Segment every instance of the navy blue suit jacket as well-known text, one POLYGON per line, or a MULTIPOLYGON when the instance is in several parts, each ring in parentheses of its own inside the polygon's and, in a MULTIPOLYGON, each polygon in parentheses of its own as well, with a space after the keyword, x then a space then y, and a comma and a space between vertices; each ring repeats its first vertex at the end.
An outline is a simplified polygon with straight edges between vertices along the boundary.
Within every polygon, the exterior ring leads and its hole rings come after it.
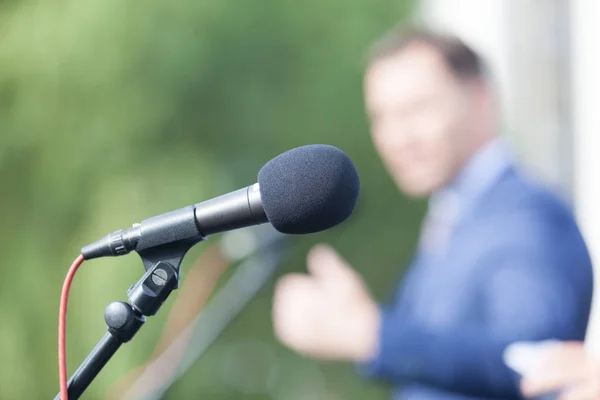
POLYGON ((395 398, 426 400, 471 399, 520 399, 518 377, 504 365, 502 354, 506 346, 515 341, 535 341, 547 339, 582 340, 585 334, 592 296, 592 269, 589 255, 571 210, 556 195, 527 181, 511 165, 497 164, 494 172, 453 227, 444 254, 440 256, 419 251, 393 302, 381 308, 382 322, 379 353, 375 359, 361 368, 366 374, 387 380, 398 386, 395 398))

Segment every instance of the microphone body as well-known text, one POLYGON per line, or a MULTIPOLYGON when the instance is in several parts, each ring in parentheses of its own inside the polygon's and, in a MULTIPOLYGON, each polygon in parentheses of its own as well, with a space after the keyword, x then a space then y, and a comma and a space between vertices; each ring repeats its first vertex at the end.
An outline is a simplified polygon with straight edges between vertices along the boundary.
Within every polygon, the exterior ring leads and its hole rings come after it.
POLYGON ((260 185, 257 183, 250 186, 210 200, 199 203, 195 205, 195 219, 201 232, 204 236, 242 228, 263 223, 269 222, 262 204, 260 185))
POLYGON ((132 226, 128 229, 116 231, 93 243, 82 248, 81 253, 86 260, 100 257, 124 255, 134 250, 139 252, 154 247, 186 240, 202 241, 208 236, 214 234, 269 222, 262 205, 260 192, 258 183, 194 205, 152 217, 132 226))

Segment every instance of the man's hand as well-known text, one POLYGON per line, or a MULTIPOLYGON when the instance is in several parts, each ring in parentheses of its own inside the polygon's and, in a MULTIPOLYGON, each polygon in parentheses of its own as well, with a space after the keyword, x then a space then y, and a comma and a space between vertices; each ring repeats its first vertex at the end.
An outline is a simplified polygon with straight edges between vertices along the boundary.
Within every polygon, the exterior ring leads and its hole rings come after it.
POLYGON ((532 375, 524 378, 521 385, 523 394, 528 397, 534 397, 545 393, 560 392, 559 400, 600 400, 600 360, 591 359, 586 353, 582 342, 564 342, 550 347, 542 353, 540 363, 541 367, 532 375))
POLYGON ((370 360, 377 352, 380 319, 378 307, 368 292, 361 277, 330 246, 320 245, 312 249, 308 256, 307 267, 310 275, 290 274, 281 278, 276 286, 273 307, 273 323, 276 336, 283 344, 304 355, 324 359, 362 362, 370 360))

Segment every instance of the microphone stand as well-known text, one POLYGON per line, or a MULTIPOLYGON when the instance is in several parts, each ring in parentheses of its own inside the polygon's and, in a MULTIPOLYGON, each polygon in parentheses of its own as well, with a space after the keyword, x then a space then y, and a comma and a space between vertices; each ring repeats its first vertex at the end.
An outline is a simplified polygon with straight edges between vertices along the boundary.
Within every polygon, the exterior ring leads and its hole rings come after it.
POLYGON ((266 239, 275 241, 260 249, 260 253, 252 255, 246 260, 236 267, 236 272, 230 277, 225 285, 213 297, 210 304, 202 311, 158 357, 148 364, 142 373, 129 388, 125 393, 124 399, 155 400, 163 399, 173 384, 185 374, 212 344, 227 326, 258 292, 281 264, 288 249, 288 243, 283 242, 284 235, 266 239), (153 385, 154 389, 149 388, 149 381, 153 385))
MULTIPOLYGON (((107 331, 98 343, 68 381, 68 390, 69 400, 75 400, 79 398, 123 343, 130 341, 146 321, 146 317, 155 315, 171 292, 178 288, 180 276, 179 269, 182 259, 190 248, 203 239, 183 240, 165 245, 149 248, 139 252, 145 267, 146 272, 140 280, 126 292, 130 303, 119 301, 111 303, 106 309, 104 315, 107 326, 107 331)), ((59 392, 53 400, 61 400, 59 392)))

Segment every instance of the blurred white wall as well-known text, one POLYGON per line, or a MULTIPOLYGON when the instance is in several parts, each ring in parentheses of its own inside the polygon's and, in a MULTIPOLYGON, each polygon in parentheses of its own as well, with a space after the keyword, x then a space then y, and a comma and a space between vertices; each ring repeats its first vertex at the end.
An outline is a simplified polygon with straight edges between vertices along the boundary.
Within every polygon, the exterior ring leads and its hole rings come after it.
MULTIPOLYGON (((600 174, 600 109, 600 102, 596 101, 600 92, 600 44, 600 0, 421 0, 417 19, 433 29, 454 33, 471 45, 487 59, 496 78, 503 108, 506 134, 513 143, 531 171, 546 182, 560 187, 567 196, 572 198, 583 233, 590 249, 596 270, 596 287, 600 288, 600 174)), ((600 290, 596 290, 587 343, 591 351, 600 355, 600 290)))
POLYGON ((600 104, 598 97, 600 93, 600 46, 597 41, 600 36, 600 2, 596 0, 571 0, 571 25, 572 51, 571 55, 573 128, 574 140, 574 164, 575 176, 574 193, 579 221, 591 251, 596 269, 595 280, 595 299, 588 332, 587 344, 591 352, 600 356, 600 189, 600 104))
POLYGON ((509 57, 508 29, 508 15, 504 0, 421 0, 416 19, 428 27, 437 31, 453 34, 458 36, 482 55, 489 64, 497 88, 501 94, 500 99, 505 115, 505 119, 511 119, 514 113, 512 108, 511 69, 509 57))

